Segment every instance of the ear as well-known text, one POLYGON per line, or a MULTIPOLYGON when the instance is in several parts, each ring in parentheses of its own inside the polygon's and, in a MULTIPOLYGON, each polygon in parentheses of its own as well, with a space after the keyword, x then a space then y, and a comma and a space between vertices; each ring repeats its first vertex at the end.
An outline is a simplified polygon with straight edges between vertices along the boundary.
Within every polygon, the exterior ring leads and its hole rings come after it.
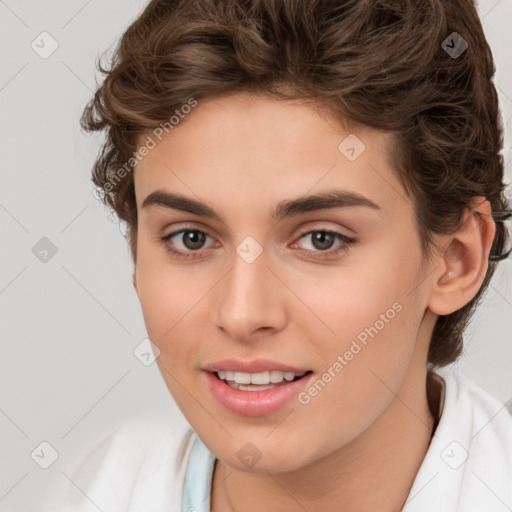
POLYGON ((132 274, 132 281, 135 291, 137 292, 136 274, 136 273, 135 269, 132 274))
POLYGON ((489 255, 496 230, 496 226, 492 217, 491 206, 484 196, 473 197, 469 208, 465 211, 461 226, 456 232, 446 236, 437 266, 438 271, 435 275, 435 281, 432 287, 428 304, 429 309, 437 315, 446 315, 458 310, 472 300, 480 288, 487 272, 489 255))

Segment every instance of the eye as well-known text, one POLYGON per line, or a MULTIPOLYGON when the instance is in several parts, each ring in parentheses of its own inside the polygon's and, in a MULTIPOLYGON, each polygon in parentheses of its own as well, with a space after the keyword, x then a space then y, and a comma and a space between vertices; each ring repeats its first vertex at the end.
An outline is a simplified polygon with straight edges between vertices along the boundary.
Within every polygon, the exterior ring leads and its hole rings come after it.
MULTIPOLYGON (((299 240, 313 235, 311 241, 313 248, 319 250, 308 250, 305 252, 314 253, 309 255, 314 258, 323 258, 335 256, 350 249, 356 242, 355 239, 333 230, 311 230, 301 234, 299 240), (332 251, 328 251, 336 240, 343 242, 339 248, 332 251), (319 254, 313 254, 315 253, 321 253, 319 254)), ((297 246, 297 243, 292 244, 297 246)))
POLYGON ((160 240, 166 250, 178 258, 193 259, 199 257, 195 254, 201 250, 205 240, 209 235, 202 231, 195 229, 181 229, 181 230, 173 232, 162 237, 160 240), (176 242, 168 243, 175 237, 181 242, 185 249, 185 251, 175 249, 176 242), (178 235, 182 235, 179 238, 178 235))

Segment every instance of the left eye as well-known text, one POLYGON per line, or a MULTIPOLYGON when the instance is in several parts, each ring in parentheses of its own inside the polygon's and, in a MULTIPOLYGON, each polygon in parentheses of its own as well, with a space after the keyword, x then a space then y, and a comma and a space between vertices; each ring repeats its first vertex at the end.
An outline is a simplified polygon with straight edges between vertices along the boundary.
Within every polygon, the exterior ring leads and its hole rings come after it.
MULTIPOLYGON (((166 250, 178 258, 196 258, 207 238, 212 238, 202 231, 194 229, 183 229, 164 236, 159 240, 163 243, 166 250), (175 243, 169 243, 172 239, 181 234, 181 242, 186 250, 179 250, 175 248, 175 243)), ((338 254, 343 251, 347 250, 356 243, 356 240, 336 231, 328 230, 312 230, 299 235, 298 241, 313 234, 312 240, 313 248, 305 251, 309 253, 325 253, 330 256, 338 254), (342 242, 341 247, 333 251, 328 251, 336 240, 342 242)), ((322 254, 318 256, 311 257, 326 257, 322 254)), ((291 245, 297 245, 296 243, 291 245)))
POLYGON ((313 230, 308 232, 301 235, 300 239, 313 235, 312 242, 314 247, 322 252, 332 247, 334 241, 337 240, 347 243, 350 243, 354 240, 336 231, 326 230, 313 230))
POLYGON ((336 231, 328 230, 312 230, 302 234, 299 238, 300 239, 313 235, 312 240, 313 247, 320 250, 307 250, 313 258, 326 258, 330 256, 335 256, 350 249, 356 242, 356 240, 336 231), (332 246, 335 240, 342 242, 341 246, 337 249, 330 251, 329 250, 332 246))

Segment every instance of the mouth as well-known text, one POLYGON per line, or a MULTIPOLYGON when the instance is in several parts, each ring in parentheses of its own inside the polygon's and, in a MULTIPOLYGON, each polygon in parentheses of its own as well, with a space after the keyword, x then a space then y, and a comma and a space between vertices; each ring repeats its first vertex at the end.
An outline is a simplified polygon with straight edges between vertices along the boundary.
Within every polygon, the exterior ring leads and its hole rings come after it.
POLYGON ((218 370, 204 372, 207 379, 207 385, 211 394, 224 408, 233 413, 244 416, 262 416, 271 414, 279 410, 295 398, 309 385, 313 378, 313 371, 309 370, 299 373, 277 371, 268 371, 256 373, 235 372, 218 370))
POLYGON ((270 371, 255 373, 250 373, 218 370, 212 373, 231 388, 249 392, 262 391, 288 385, 290 382, 294 382, 311 373, 311 370, 306 371, 296 374, 294 372, 270 371))

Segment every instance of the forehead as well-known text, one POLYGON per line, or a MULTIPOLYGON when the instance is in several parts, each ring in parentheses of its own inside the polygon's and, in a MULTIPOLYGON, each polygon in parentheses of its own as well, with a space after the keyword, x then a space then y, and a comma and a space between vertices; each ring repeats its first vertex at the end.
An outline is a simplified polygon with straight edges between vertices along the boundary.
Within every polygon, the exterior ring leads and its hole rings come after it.
POLYGON ((135 183, 138 209, 149 193, 163 188, 205 200, 213 195, 217 204, 222 204, 228 198, 262 206, 264 201, 276 204, 284 198, 294 197, 327 189, 341 188, 367 196, 382 204, 396 202, 404 193, 392 170, 388 152, 391 135, 341 118, 337 118, 319 103, 301 100, 286 101, 245 94, 203 100, 171 130, 161 136, 161 141, 149 131, 148 135, 156 144, 137 165, 135 171, 135 183))

